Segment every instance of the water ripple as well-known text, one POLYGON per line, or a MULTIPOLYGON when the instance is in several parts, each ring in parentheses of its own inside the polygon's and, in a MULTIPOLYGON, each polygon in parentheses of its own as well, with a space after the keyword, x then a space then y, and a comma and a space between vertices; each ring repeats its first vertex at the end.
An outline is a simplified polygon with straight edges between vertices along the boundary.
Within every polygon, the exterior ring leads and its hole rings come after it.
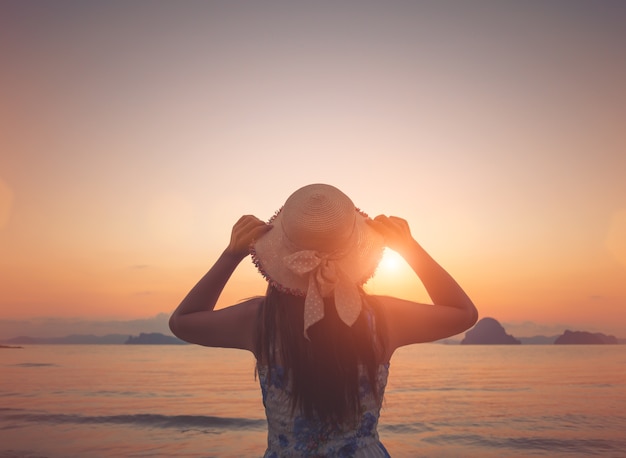
POLYGON ((173 428, 186 430, 199 428, 206 429, 233 429, 237 428, 250 429, 258 429, 265 430, 267 421, 259 419, 219 417, 198 415, 172 415, 150 414, 107 415, 99 416, 91 416, 72 414, 34 413, 9 413, 12 411, 16 412, 18 409, 0 409, 5 412, 2 419, 15 422, 25 422, 63 424, 125 424, 156 428, 173 428))
POLYGON ((423 441, 438 445, 443 445, 451 443, 464 444, 481 448, 485 447, 495 450, 501 450, 506 455, 506 450, 515 450, 519 453, 546 452, 553 454, 557 453, 565 456, 569 453, 578 455, 582 454, 592 456, 604 456, 608 453, 623 451, 626 447, 626 440, 583 438, 564 439, 533 437, 490 437, 473 434, 440 434, 440 435, 424 438, 423 441))

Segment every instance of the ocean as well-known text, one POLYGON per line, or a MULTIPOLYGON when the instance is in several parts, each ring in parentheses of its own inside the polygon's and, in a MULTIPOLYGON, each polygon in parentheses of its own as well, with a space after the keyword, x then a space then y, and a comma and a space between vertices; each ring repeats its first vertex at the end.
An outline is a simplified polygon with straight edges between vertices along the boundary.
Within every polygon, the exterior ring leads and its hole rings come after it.
MULTIPOLYGON (((254 359, 248 352, 192 346, 92 345, 44 345, 0 350, 0 457, 261 457, 265 449, 266 427, 260 391, 254 372, 254 359)), ((626 345, 568 346, 472 346, 424 344, 402 348, 392 357, 389 380, 379 427, 380 438, 393 457, 626 457, 626 345)))

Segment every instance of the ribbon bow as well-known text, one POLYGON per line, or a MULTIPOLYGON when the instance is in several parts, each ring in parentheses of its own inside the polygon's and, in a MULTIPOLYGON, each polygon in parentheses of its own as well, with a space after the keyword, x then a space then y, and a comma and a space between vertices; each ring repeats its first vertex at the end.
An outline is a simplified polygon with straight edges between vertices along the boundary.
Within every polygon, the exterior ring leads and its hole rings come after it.
POLYGON ((285 266, 299 276, 309 275, 308 288, 305 299, 304 314, 304 335, 308 339, 307 331, 310 326, 324 318, 324 305, 323 298, 328 296, 332 293, 334 294, 335 306, 340 319, 348 326, 352 326, 360 314, 362 306, 361 296, 356 285, 343 271, 336 260, 327 255, 320 255, 317 251, 309 250, 303 250, 284 257, 285 266))

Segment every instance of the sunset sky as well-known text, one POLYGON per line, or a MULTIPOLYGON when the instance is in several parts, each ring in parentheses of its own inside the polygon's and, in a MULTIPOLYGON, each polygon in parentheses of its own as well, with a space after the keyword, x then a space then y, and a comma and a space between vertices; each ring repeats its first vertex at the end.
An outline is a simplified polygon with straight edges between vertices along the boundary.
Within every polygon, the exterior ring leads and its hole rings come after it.
MULTIPOLYGON (((464 286, 481 313, 511 323, 557 324, 626 336, 626 3, 618 1, 433 1, 245 2, 71 1, 37 2, 20 0, 0 2, 0 319, 28 319, 38 317, 79 317, 93 320, 136 319, 170 312, 226 246, 232 225, 240 215, 250 213, 267 220, 296 188, 317 181, 339 186, 368 214, 394 214, 408 219, 416 239, 464 286)), ((423 289, 402 264, 388 258, 368 288, 375 292, 427 301, 423 289)), ((247 259, 235 274, 218 306, 264 292, 265 283, 247 259)))

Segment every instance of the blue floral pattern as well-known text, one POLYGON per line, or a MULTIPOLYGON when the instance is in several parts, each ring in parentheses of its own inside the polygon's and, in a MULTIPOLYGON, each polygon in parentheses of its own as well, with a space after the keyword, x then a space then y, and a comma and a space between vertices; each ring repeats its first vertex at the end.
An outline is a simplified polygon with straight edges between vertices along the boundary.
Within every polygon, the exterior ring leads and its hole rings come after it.
MULTIPOLYGON (((282 368, 274 368, 270 377, 267 366, 258 366, 258 372, 268 424, 268 447, 265 453, 265 458, 292 457, 338 457, 343 458, 356 457, 390 457, 379 439, 377 429, 381 406, 373 395, 369 381, 362 370, 359 390, 363 413, 357 427, 345 427, 317 421, 311 421, 300 415, 291 413, 290 400, 290 387, 282 368)), ((384 392, 389 370, 389 364, 379 366, 377 382, 381 396, 384 392)))

